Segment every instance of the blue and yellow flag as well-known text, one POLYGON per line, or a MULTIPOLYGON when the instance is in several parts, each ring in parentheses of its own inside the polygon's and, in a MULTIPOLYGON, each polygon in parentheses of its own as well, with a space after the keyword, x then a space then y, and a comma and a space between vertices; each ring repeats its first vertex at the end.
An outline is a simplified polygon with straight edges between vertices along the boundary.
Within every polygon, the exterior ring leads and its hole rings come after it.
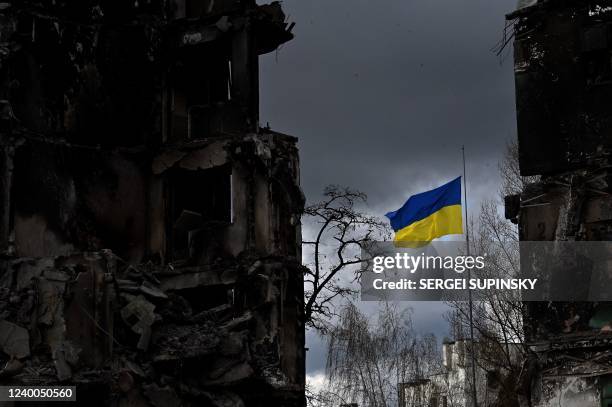
POLYGON ((397 246, 410 247, 417 247, 422 246, 436 238, 451 234, 462 234, 461 191, 461 176, 450 182, 432 190, 411 196, 401 208, 395 211, 388 213, 384 216, 389 217, 391 225, 395 232, 394 242, 397 246))

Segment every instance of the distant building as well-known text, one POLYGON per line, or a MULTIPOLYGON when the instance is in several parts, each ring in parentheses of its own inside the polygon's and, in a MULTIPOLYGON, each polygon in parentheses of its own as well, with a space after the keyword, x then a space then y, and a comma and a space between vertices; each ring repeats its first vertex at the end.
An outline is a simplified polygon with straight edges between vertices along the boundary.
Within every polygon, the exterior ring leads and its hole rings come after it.
MULTIPOLYGON (((471 407, 473 403, 471 388, 471 373, 470 340, 461 340, 452 341, 448 340, 443 342, 442 367, 441 371, 426 378, 422 378, 407 382, 398 385, 399 397, 399 407, 471 407)), ((479 407, 493 406, 498 397, 500 386, 500 380, 505 373, 498 368, 478 358, 476 369, 477 397, 479 407)), ((476 341, 478 353, 481 347, 476 341)))

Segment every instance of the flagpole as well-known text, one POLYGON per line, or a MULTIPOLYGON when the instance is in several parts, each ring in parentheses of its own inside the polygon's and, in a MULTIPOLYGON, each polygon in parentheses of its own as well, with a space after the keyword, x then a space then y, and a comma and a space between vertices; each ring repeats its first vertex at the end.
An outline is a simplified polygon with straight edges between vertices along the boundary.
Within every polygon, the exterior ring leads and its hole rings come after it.
MULTIPOLYGON (((472 372, 472 385, 473 407, 477 407, 478 405, 477 401, 476 380, 476 370, 475 347, 474 336, 473 313, 473 307, 472 294, 471 290, 468 290, 469 306, 469 318, 470 332, 472 372)), ((464 192, 464 200, 465 222, 465 230, 467 255, 470 256, 469 224, 468 217, 467 190, 466 166, 465 159, 465 149, 463 144, 462 147, 463 172, 464 192)), ((471 277, 471 273, 468 268, 468 282, 471 277)))

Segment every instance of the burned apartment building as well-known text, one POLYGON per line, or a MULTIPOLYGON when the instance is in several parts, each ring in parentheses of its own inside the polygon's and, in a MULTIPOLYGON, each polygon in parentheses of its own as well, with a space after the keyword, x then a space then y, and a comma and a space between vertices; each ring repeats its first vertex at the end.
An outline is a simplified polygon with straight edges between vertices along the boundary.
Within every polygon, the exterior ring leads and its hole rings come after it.
MULTIPOLYGON (((514 26, 514 59, 520 170, 522 176, 535 176, 519 195, 506 197, 506 216, 518 223, 520 240, 524 242, 547 241, 563 247, 563 242, 612 241, 612 1, 531 0, 519 2, 519 8, 506 17, 514 26)), ((525 336, 532 353, 524 365, 520 379, 520 399, 523 406, 549 406, 580 407, 612 405, 612 304, 604 301, 573 301, 569 299, 565 301, 527 302, 524 318, 525 336)), ((573 285, 576 294, 589 289, 589 263, 570 263, 567 271, 553 276, 573 285)), ((608 283, 601 288, 609 293, 612 289, 608 283)), ((522 265, 531 259, 521 257, 522 265)))
POLYGON ((300 215, 304 200, 299 185, 299 161, 295 138, 258 126, 258 56, 273 51, 292 38, 291 28, 278 2, 258 6, 254 0, 24 0, 0 3, 0 251, 0 384, 30 385, 75 384, 79 404, 130 406, 304 406, 304 337, 300 215))

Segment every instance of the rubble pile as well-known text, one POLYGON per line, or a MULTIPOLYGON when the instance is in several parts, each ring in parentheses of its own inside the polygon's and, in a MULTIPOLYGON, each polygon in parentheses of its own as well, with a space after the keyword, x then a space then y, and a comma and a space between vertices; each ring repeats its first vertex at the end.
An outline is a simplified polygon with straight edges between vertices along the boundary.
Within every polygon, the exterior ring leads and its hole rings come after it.
MULTIPOLYGON (((192 290, 207 289, 207 285, 188 284, 185 280, 195 280, 191 274, 174 270, 172 266, 162 266, 149 263, 137 266, 127 265, 109 250, 66 257, 40 260, 24 259, 4 260, 0 296, 0 347, 3 367, 0 371, 0 383, 5 384, 75 384, 80 388, 107 388, 105 403, 164 406, 195 405, 243 405, 234 389, 253 387, 255 382, 262 388, 282 388, 287 386, 287 381, 279 365, 278 345, 273 338, 253 332, 256 327, 267 322, 257 321, 277 299, 279 293, 275 286, 286 266, 281 259, 245 260, 233 272, 236 288, 225 289, 226 303, 200 311, 192 290), (251 290, 250 294, 261 299, 256 307, 246 308, 234 300, 242 296, 236 290, 251 290)), ((290 265, 298 272, 300 265, 290 265)))

